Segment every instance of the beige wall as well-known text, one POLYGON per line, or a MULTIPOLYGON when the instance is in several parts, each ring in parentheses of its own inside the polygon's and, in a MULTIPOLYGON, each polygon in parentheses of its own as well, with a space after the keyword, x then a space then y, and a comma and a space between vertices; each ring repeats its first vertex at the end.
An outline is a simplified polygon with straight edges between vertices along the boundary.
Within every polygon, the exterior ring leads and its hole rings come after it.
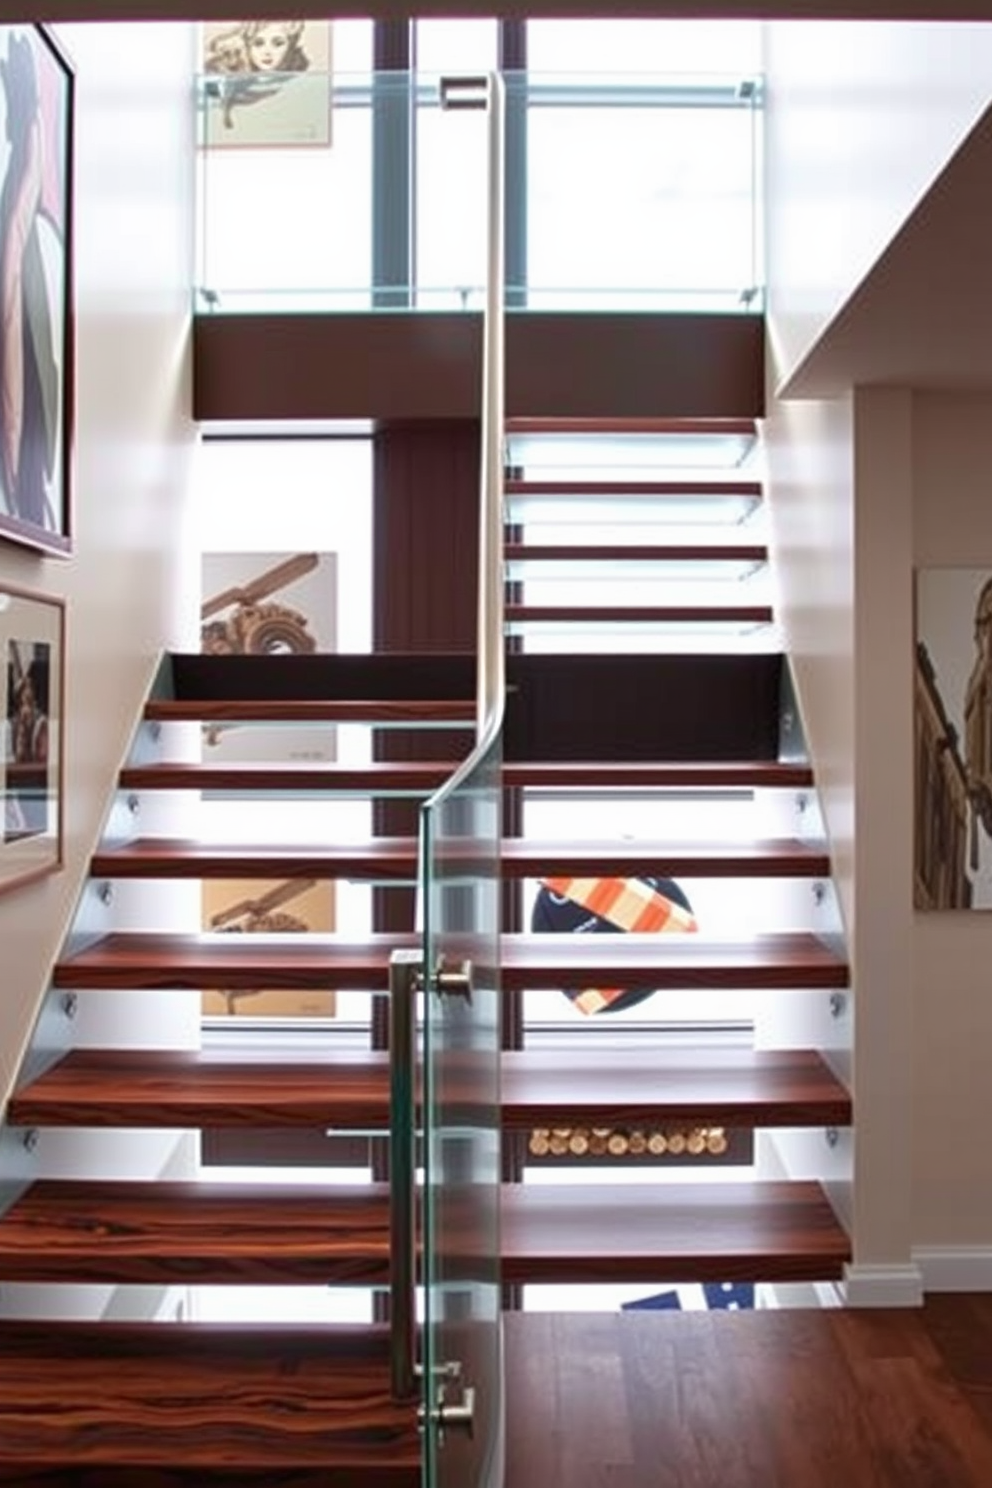
POLYGON ((66 597, 68 632, 66 720, 66 867, 62 873, 0 898, 0 936, 4 971, 0 1018, 0 1095, 7 1096, 51 964, 67 929, 115 777, 160 648, 178 637, 185 608, 177 556, 182 539, 184 499, 193 434, 189 416, 189 288, 191 283, 193 122, 188 100, 194 52, 192 29, 184 25, 116 27, 65 25, 58 32, 77 70, 76 163, 77 388, 74 556, 68 561, 45 560, 6 543, 0 544, 0 581, 66 597))
POLYGON ((768 260, 770 331, 777 386, 786 385, 820 335, 850 296, 992 99, 992 25, 982 24, 915 23, 773 22, 766 27, 768 260))
MULTIPOLYGON (((991 409, 957 395, 928 395, 864 385, 833 401, 776 402, 780 392, 992 98, 992 28, 776 23, 767 27, 767 183, 769 258, 769 497, 782 619, 822 798, 854 977, 855 1264, 895 1276, 912 1262, 914 1249, 992 1246, 992 1161, 978 1134, 987 1102, 980 1050, 992 1049, 990 1001, 982 985, 984 917, 915 917, 912 905, 912 571, 918 561, 992 562, 992 537, 983 482, 992 466, 991 409)), ((832 384, 851 388, 858 378, 852 366, 832 384)))
MULTIPOLYGON (((912 928, 914 975, 911 983, 915 1006, 915 1095, 914 1238, 925 1246, 992 1246, 992 1145, 987 1138, 992 1078, 992 913, 976 912, 916 914, 912 928)), ((918 567, 992 568, 992 394, 920 393, 913 401, 914 506, 913 560, 918 567)))
POLYGON ((858 1266, 904 1266, 919 1248, 948 1252, 992 1247, 992 1152, 985 1140, 992 1047, 992 916, 986 913, 917 914, 912 908, 912 739, 913 569, 918 566, 992 567, 992 527, 988 518, 992 464, 992 395, 877 389, 859 389, 848 402, 777 403, 766 425, 770 502, 780 606, 823 800, 854 971, 855 1257, 858 1266))
POLYGON ((774 404, 766 426, 772 542, 779 587, 777 602, 795 674, 803 721, 816 769, 853 973, 855 1140, 854 1161, 854 1241, 857 1266, 908 1265, 913 1238, 910 1222, 912 1101, 911 828, 911 614, 909 580, 911 534, 910 395, 884 390, 861 390, 845 401, 774 404))
POLYGON ((769 480, 769 518, 777 584, 776 607, 786 635, 797 682, 804 725, 817 750, 817 777, 829 835, 844 922, 851 928, 855 911, 853 891, 854 847, 854 613, 853 406, 851 401, 772 403, 763 429, 769 480))
POLYGON ((856 1265, 907 1263, 913 1241, 910 1206, 913 1115, 912 1042, 912 619, 910 574, 912 559, 912 395, 899 389, 858 389, 854 396, 854 807, 855 843, 851 953, 854 984, 855 1212, 856 1265))

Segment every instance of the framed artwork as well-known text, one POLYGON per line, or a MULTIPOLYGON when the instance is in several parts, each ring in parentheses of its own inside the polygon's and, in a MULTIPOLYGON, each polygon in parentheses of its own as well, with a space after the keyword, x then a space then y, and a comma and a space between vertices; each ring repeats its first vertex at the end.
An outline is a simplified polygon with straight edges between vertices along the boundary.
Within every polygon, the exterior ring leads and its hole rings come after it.
POLYGON ((73 335, 71 275, 72 203, 73 70, 45 27, 37 25, 0 26, 0 289, 3 336, 0 342, 0 537, 56 554, 67 554, 71 550, 70 475, 73 387, 73 335))
POLYGON ((330 21, 264 19, 203 23, 202 32, 204 143, 209 148, 330 146, 331 140, 331 25, 330 21))
POLYGON ((3 586, 0 590, 0 656, 2 660, 2 701, 3 741, 0 785, 3 807, 3 828, 0 843, 0 893, 61 869, 63 860, 63 796, 64 602, 3 586))
MULTIPOLYGON (((302 655, 337 651, 337 557, 336 553, 267 552, 263 553, 204 553, 201 568, 201 653, 215 655, 302 655)), ((203 733, 204 757, 214 761, 330 761, 336 757, 336 727, 330 724, 292 724, 276 728, 233 721, 205 726, 203 733)))
POLYGON ((992 909, 992 569, 934 568, 916 572, 916 647, 914 689, 914 900, 916 909, 992 909))
MULTIPOLYGON (((302 880, 205 880, 202 887, 203 929, 209 932, 247 934, 327 933, 335 930, 334 885, 330 881, 302 880)), ((335 1015, 336 995, 333 989, 260 989, 206 990, 202 997, 203 1016, 302 1018, 330 1018, 335 1015)))

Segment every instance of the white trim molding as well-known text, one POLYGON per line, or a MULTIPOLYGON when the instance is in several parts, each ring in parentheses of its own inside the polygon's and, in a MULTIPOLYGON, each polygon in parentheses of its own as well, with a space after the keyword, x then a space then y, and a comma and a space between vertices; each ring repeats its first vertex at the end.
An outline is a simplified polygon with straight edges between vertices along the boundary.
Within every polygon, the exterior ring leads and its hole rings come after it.
POLYGON ((925 1292, 992 1291, 992 1246, 977 1247, 913 1247, 913 1258, 923 1277, 925 1292))
POLYGON ((845 1268, 843 1288, 846 1305, 852 1307, 914 1307, 922 1305, 924 1294, 924 1278, 918 1265, 911 1263, 904 1265, 849 1264, 845 1268))

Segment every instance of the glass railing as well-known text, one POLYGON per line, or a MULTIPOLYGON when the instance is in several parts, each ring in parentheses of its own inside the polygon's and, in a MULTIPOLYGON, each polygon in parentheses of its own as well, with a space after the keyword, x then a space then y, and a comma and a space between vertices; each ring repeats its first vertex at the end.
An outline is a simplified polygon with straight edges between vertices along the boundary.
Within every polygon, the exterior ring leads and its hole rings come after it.
MULTIPOLYGON (((425 1287, 425 1488, 502 1488, 503 1399, 499 1217, 501 1005, 499 961, 502 728, 504 701, 502 526, 504 396, 503 318, 504 90, 498 77, 486 78, 476 118, 482 122, 487 206, 485 241, 488 287, 484 321, 477 659, 477 743, 467 762, 421 810, 421 895, 425 981, 423 1106, 424 1116, 423 1275, 425 1287)), ((480 93, 451 87, 447 102, 480 100, 480 93)))
POLYGON ((394 952, 390 990, 393 1392, 400 1399, 414 1395, 419 1380, 422 1399, 424 1488, 501 1488, 503 1467, 503 1395, 499 1216, 501 1007, 499 955, 502 731, 504 703, 503 567, 502 550, 504 398, 503 194, 504 91, 497 75, 446 81, 445 101, 453 111, 476 111, 486 127, 474 171, 486 182, 487 295, 483 326, 482 440, 479 519, 476 743, 472 754, 421 808, 418 895, 421 950, 394 952), (418 990, 423 998, 420 1086, 422 1185, 416 1183, 415 1093, 417 1082, 415 1002, 418 990), (417 1272, 416 1219, 418 1210, 423 1314, 418 1351, 414 1283, 417 1272))
POLYGON ((423 1199, 423 1242, 426 1321, 423 1355, 427 1419, 436 1428, 425 1431, 426 1488, 481 1488, 490 1481, 499 1452, 502 1385, 499 1254, 500 1116, 499 859, 501 740, 497 732, 456 785, 423 811, 424 962, 429 971, 426 981, 424 1074, 425 1180, 423 1199), (468 1413, 464 1431, 451 1410, 468 1413))
MULTIPOLYGON (((416 310, 479 311, 484 301, 486 217, 483 187, 473 165, 484 148, 484 118, 474 111, 442 109, 440 78, 406 73, 330 74, 311 71, 259 79, 253 75, 199 76, 196 86, 199 143, 199 240, 196 309, 215 312, 416 310)), ((675 75, 511 74, 507 75, 507 302, 509 309, 625 311, 760 310, 762 306, 759 175, 762 86, 758 78, 675 75)))

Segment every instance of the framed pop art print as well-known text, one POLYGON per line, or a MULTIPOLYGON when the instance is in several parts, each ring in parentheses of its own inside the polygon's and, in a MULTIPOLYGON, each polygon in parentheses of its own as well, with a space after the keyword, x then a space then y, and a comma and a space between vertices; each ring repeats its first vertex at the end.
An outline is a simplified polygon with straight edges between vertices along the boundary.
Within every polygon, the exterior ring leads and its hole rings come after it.
POLYGON ((331 142, 331 21, 284 18, 203 23, 202 32, 202 59, 205 144, 208 148, 237 148, 329 146, 331 142))
POLYGON ((0 290, 3 336, 0 340, 0 537, 59 555, 71 550, 70 477, 73 361, 71 262, 72 238, 72 188, 73 70, 47 29, 38 25, 0 25, 0 290))

